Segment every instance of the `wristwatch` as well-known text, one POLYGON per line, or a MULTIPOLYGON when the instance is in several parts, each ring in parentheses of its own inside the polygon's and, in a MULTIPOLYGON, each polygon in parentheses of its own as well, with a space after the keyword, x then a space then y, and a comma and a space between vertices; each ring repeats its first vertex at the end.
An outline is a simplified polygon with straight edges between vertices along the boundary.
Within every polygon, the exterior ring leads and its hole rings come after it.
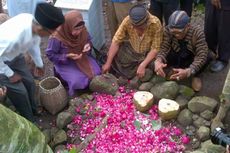
POLYGON ((190 68, 191 72, 191 75, 195 75, 195 70, 192 68, 190 68))

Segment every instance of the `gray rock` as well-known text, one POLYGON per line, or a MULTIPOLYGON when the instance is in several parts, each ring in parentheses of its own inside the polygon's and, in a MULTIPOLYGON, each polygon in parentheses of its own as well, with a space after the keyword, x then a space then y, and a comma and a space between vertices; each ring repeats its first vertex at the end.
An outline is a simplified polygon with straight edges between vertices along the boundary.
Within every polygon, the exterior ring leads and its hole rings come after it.
POLYGON ((209 110, 205 110, 204 112, 200 113, 200 116, 204 118, 205 119, 210 121, 213 117, 214 116, 213 112, 209 110))
POLYGON ((69 106, 69 108, 65 111, 69 112, 73 117, 76 113, 76 107, 74 106, 69 106))
POLYGON ((192 115, 193 115, 191 111, 187 109, 183 109, 185 110, 182 110, 179 114, 177 118, 177 121, 183 126, 187 126, 191 124, 192 124, 193 119, 192 121, 192 115))
POLYGON ((51 130, 50 129, 46 129, 41 132, 44 134, 47 145, 51 140, 51 130))
POLYGON ((179 88, 178 84, 174 81, 167 81, 165 82, 164 82, 157 84, 151 88, 150 92, 155 96, 158 98, 164 98, 171 99, 175 99, 176 95, 177 96, 179 88))
POLYGON ((130 81, 128 85, 128 88, 133 89, 138 89, 139 85, 140 87, 141 82, 137 76, 132 79, 130 81))
POLYGON ((81 95, 80 94, 80 98, 82 98, 84 100, 88 100, 92 101, 94 99, 93 95, 85 93, 81 95))
POLYGON ((72 99, 71 99, 69 103, 69 106, 72 106, 76 107, 81 105, 85 102, 84 101, 82 98, 77 97, 72 99))
POLYGON ((59 145, 55 147, 54 152, 55 153, 60 153, 64 151, 69 151, 67 150, 66 150, 66 146, 64 145, 59 145))
POLYGON ((204 124, 206 120, 204 118, 200 117, 198 119, 193 122, 194 126, 198 128, 199 128, 204 125, 204 124))
POLYGON ((153 83, 153 85, 156 85, 158 83, 165 82, 166 81, 165 78, 161 77, 157 75, 153 75, 152 79, 149 81, 153 83))
POLYGON ((50 129, 51 139, 56 135, 56 134, 59 130, 57 127, 53 127, 50 129))
POLYGON ((189 101, 182 95, 181 95, 177 96, 177 97, 175 101, 179 104, 180 110, 182 110, 186 108, 189 101))
POLYGON ((115 95, 117 91, 119 86, 118 87, 117 78, 111 74, 103 74, 101 75, 95 76, 90 83, 89 87, 91 91, 95 92, 108 94, 115 95))
POLYGON ((209 121, 205 120, 204 122, 204 126, 210 127, 211 125, 211 121, 209 121))
POLYGON ((225 148, 220 145, 216 145, 211 142, 211 140, 208 140, 206 141, 201 144, 201 150, 205 152, 206 153, 225 153, 225 148))
POLYGON ((196 150, 196 151, 189 152, 192 153, 207 153, 205 152, 200 150, 196 150))
POLYGON ((145 76, 139 80, 141 80, 141 82, 146 82, 150 80, 152 78, 153 74, 153 70, 147 69, 145 71, 145 76))
POLYGON ((150 82, 146 82, 142 83, 139 87, 139 90, 144 91, 149 91, 153 86, 154 85, 150 82))
POLYGON ((201 143, 200 141, 197 141, 192 143, 192 148, 195 149, 199 148, 201 143))
POLYGON ((194 126, 190 125, 191 126, 187 126, 185 129, 185 133, 190 136, 191 136, 195 135, 196 129, 194 126))
POLYGON ((195 93, 193 89, 184 85, 180 85, 179 88, 179 93, 188 99, 188 100, 192 98, 190 97, 193 97, 195 93))
POLYGON ((203 126, 202 126, 198 129, 197 134, 198 136, 201 141, 204 141, 209 139, 210 135, 210 128, 203 126))
POLYGON ((195 114, 194 113, 192 117, 193 121, 198 119, 199 117, 199 115, 195 114))
POLYGON ((118 85, 121 86, 126 86, 128 83, 128 79, 125 78, 120 76, 118 79, 118 85))
POLYGON ((66 127, 67 123, 68 124, 72 121, 72 117, 73 117, 71 113, 67 112, 62 112, 60 113, 59 113, 57 117, 56 122, 58 128, 61 129, 65 127, 66 127))
POLYGON ((189 101, 188 106, 188 108, 194 113, 200 113, 206 110, 208 110, 213 111, 217 105, 217 101, 215 99, 203 96, 196 96, 198 97, 194 97, 189 101))
POLYGON ((63 143, 67 141, 67 135, 65 131, 64 130, 60 130, 54 135, 53 139, 50 144, 52 148, 53 147, 63 143))

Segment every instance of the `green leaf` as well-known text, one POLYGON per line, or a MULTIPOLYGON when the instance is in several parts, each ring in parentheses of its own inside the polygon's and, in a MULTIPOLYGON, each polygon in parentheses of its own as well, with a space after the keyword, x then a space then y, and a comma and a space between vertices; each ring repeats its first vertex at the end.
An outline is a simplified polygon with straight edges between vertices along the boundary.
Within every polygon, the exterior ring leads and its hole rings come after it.
POLYGON ((137 119, 136 121, 135 119, 134 124, 138 131, 139 129, 140 131, 141 125, 141 124, 137 119))
POLYGON ((77 153, 77 152, 76 148, 72 148, 69 152, 70 153, 77 153))
POLYGON ((161 127, 161 121, 159 120, 153 120, 151 121, 152 127, 154 130, 159 130, 161 127))

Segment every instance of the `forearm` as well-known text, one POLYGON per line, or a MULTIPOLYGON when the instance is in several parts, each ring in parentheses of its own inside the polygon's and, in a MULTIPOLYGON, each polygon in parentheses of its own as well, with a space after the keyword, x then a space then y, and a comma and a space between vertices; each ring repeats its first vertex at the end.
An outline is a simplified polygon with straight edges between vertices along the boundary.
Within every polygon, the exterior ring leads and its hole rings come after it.
POLYGON ((67 63, 67 57, 66 55, 67 51, 63 51, 63 49, 61 52, 61 42, 58 40, 54 38, 50 38, 52 39, 49 39, 48 44, 48 46, 46 50, 46 54, 50 61, 54 63, 54 64, 58 64, 59 63, 63 64, 67 63))
POLYGON ((141 66, 146 67, 147 67, 150 62, 152 62, 152 60, 156 57, 157 53, 156 49, 154 49, 149 52, 144 60, 141 64, 141 66))
POLYGON ((119 49, 119 44, 114 42, 112 42, 112 43, 109 50, 107 59, 106 63, 111 64, 112 64, 112 62, 119 49))
POLYGON ((189 67, 190 68, 194 70, 194 73, 198 72, 205 64, 207 60, 208 52, 208 48, 206 47, 199 47, 201 48, 197 48, 197 52, 192 63, 189 67))

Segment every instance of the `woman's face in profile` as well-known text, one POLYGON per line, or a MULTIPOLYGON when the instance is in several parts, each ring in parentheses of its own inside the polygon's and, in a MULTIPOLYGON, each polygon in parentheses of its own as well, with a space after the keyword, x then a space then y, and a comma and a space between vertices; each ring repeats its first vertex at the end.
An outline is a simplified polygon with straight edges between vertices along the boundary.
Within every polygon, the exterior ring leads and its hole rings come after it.
POLYGON ((72 35, 76 37, 77 36, 79 35, 85 26, 85 22, 83 21, 80 22, 74 27, 72 31, 72 35))

